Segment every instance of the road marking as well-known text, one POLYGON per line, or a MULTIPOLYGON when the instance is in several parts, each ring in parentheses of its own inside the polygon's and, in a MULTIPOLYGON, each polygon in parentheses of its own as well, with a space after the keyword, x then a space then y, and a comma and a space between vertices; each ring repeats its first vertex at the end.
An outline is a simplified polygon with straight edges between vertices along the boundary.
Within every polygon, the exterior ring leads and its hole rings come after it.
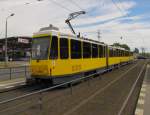
POLYGON ((20 81, 11 83, 1 84, 0 87, 6 86, 13 85, 20 83, 24 83, 26 81, 20 81))
POLYGON ((142 88, 145 88, 146 87, 146 83, 145 82, 142 86, 142 88))
POLYGON ((9 88, 16 87, 14 86, 6 86, 8 87, 4 87, 8 89, 9 88))
POLYGON ((144 111, 143 109, 138 109, 140 108, 136 109, 135 114, 136 115, 143 115, 144 111))
POLYGON ((1 87, 5 86, 5 84, 0 84, 0 88, 1 87))
MULTIPOLYGON (((4 87, 8 89, 9 88, 15 87, 15 85, 11 86, 8 86, 4 87)), ((24 83, 20 84, 18 85, 21 86, 25 85, 25 83, 24 83)))
POLYGON ((144 92, 146 91, 146 88, 141 88, 141 91, 144 92))
POLYGON ((138 101, 138 105, 144 105, 144 99, 139 99, 138 101))
POLYGON ((140 97, 145 97, 146 94, 141 92, 140 95, 140 97))
POLYGON ((86 104, 86 103, 92 99, 97 95, 102 92, 114 83, 118 81, 119 80, 130 71, 136 67, 139 63, 137 63, 137 64, 128 69, 127 71, 119 76, 120 77, 114 80, 104 87, 96 92, 92 95, 90 96, 86 99, 82 101, 77 105, 68 111, 63 114, 64 115, 69 115, 78 109, 82 106, 86 104))

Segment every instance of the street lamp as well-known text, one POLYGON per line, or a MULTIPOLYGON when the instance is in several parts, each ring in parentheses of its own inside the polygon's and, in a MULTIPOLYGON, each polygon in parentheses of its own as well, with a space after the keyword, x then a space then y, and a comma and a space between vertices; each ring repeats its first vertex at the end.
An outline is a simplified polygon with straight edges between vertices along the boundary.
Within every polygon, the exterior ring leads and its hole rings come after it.
POLYGON ((6 25, 5 29, 6 27, 5 34, 5 65, 7 66, 8 59, 7 50, 7 20, 11 17, 15 15, 14 13, 10 14, 6 19, 6 25))

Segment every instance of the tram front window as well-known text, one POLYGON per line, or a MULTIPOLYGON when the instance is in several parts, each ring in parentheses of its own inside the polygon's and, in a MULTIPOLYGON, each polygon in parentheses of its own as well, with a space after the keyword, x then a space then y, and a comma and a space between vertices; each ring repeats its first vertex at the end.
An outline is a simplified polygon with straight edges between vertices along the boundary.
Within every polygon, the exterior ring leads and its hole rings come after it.
POLYGON ((50 40, 50 37, 41 37, 37 38, 33 38, 32 47, 32 59, 39 60, 49 59, 48 58, 48 52, 50 40))

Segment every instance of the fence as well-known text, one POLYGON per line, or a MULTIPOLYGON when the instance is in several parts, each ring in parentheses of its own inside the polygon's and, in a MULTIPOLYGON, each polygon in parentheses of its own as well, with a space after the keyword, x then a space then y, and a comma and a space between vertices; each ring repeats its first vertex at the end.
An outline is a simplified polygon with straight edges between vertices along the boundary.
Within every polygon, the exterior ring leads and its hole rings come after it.
POLYGON ((14 67, 0 68, 0 81, 9 80, 19 78, 24 78, 22 77, 26 78, 30 76, 30 71, 29 66, 17 66, 19 67, 14 67))

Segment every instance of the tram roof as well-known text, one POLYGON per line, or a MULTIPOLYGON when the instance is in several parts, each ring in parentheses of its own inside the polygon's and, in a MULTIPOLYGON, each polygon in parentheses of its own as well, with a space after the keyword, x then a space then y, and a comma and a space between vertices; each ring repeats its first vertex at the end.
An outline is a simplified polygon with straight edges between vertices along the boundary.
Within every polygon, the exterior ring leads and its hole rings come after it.
POLYGON ((46 36, 51 34, 55 36, 55 35, 58 36, 58 35, 62 37, 72 39, 79 40, 92 43, 97 44, 98 44, 106 46, 106 45, 108 45, 103 42, 101 42, 94 40, 82 37, 78 38, 77 36, 70 34, 63 33, 59 31, 50 30, 46 30, 44 31, 40 31, 33 34, 33 37, 36 37, 37 35, 37 37, 42 35, 46 36))
POLYGON ((79 40, 92 43, 97 44, 99 44, 105 46, 107 45, 108 47, 113 49, 114 50, 118 49, 119 50, 129 51, 125 49, 124 48, 112 46, 107 44, 103 42, 101 42, 94 40, 82 37, 78 38, 77 36, 70 34, 63 33, 59 31, 53 30, 43 30, 45 31, 40 31, 33 34, 33 37, 38 37, 42 35, 43 36, 47 36, 51 35, 58 36, 58 35, 62 37, 72 39, 79 40))

